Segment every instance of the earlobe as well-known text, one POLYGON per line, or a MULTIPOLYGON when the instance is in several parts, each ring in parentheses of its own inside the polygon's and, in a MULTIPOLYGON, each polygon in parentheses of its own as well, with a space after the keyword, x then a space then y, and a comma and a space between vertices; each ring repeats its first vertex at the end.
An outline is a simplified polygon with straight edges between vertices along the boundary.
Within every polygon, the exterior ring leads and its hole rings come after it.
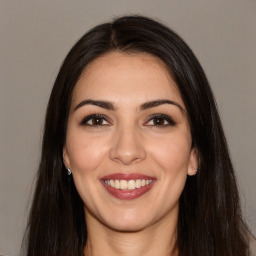
POLYGON ((191 150, 189 163, 188 168, 188 174, 189 176, 193 176, 197 174, 199 165, 199 161, 198 152, 196 148, 194 148, 191 150))
POLYGON ((67 150, 66 145, 64 145, 63 150, 63 162, 67 170, 68 169, 70 168, 70 162, 67 150))

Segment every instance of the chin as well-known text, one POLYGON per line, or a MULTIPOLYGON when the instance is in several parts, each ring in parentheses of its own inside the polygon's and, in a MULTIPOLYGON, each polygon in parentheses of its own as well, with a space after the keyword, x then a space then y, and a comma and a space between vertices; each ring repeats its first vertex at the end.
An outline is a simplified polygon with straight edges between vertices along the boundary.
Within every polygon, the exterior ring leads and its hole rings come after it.
POLYGON ((142 217, 143 216, 139 214, 133 215, 135 214, 125 214, 123 215, 117 215, 119 216, 112 215, 111 219, 110 220, 106 220, 105 224, 110 228, 117 231, 122 232, 137 232, 141 230, 142 230, 149 225, 150 221, 142 217))
POLYGON ((140 222, 141 223, 133 222, 120 223, 114 222, 116 223, 111 223, 108 227, 113 230, 120 232, 138 232, 144 229, 147 225, 140 222))

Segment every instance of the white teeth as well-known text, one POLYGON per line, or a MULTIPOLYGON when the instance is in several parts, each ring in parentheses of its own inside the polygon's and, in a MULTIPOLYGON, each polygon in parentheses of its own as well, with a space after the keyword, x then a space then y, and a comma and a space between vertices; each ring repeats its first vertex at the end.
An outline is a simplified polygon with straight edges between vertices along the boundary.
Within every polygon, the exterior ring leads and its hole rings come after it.
POLYGON ((120 180, 120 189, 127 189, 128 185, 126 180, 120 180))
POLYGON ((146 185, 149 185, 149 182, 151 181, 147 180, 146 181, 146 185))
POLYGON ((130 181, 124 180, 116 180, 110 179, 112 180, 104 180, 105 184, 106 184, 114 188, 124 190, 132 190, 137 189, 150 184, 152 183, 152 180, 139 179, 133 180, 128 180, 130 181))
POLYGON ((130 190, 135 189, 135 180, 129 180, 128 183, 128 189, 130 190))
POLYGON ((136 181, 136 188, 140 188, 141 186, 141 180, 139 179, 137 180, 136 181))
POLYGON ((116 189, 120 189, 119 180, 115 180, 114 182, 115 182, 114 186, 116 189))

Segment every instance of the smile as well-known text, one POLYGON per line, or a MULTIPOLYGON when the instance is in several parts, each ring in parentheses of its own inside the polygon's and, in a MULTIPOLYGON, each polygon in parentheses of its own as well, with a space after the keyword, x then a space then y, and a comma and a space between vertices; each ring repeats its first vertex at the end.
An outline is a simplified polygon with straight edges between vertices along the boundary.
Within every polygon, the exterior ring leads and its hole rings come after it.
POLYGON ((149 191, 155 183, 155 179, 152 177, 147 176, 139 174, 112 174, 101 179, 103 185, 110 194, 118 199, 127 200, 135 199, 143 195, 149 191))
POLYGON ((116 189, 127 190, 132 190, 140 188, 148 185, 152 183, 152 180, 139 179, 133 180, 116 180, 110 179, 112 180, 104 180, 105 184, 106 184, 116 189))

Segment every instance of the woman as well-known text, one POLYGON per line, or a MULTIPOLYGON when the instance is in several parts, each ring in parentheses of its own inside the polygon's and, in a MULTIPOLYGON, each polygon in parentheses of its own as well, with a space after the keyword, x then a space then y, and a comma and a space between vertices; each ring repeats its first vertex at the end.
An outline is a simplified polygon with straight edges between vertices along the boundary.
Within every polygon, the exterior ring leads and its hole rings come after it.
POLYGON ((92 29, 79 40, 66 57, 55 82, 49 102, 46 116, 41 158, 34 198, 29 219, 27 237, 27 255, 84 255, 88 256, 101 255, 177 255, 238 256, 249 255, 248 242, 248 231, 242 219, 235 176, 228 152, 227 145, 212 92, 201 66, 192 52, 179 36, 161 24, 148 18, 135 16, 118 18, 114 22, 100 25, 92 29))

